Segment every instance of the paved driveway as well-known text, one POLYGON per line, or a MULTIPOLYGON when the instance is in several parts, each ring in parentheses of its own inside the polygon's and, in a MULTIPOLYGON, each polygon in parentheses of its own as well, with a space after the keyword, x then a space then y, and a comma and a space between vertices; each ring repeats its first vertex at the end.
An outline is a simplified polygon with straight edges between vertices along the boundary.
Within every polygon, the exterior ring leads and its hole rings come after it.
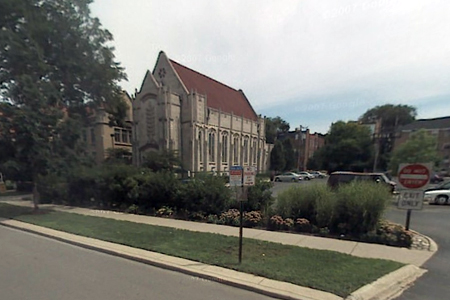
MULTIPOLYGON (((429 261, 425 263, 422 267, 429 271, 417 281, 414 286, 405 291, 397 300, 434 300, 449 299, 450 291, 450 206, 436 206, 425 204, 423 211, 413 211, 410 224, 410 228, 429 236, 438 244, 439 250, 429 261)), ((405 225, 406 211, 396 209, 393 205, 386 214, 386 218, 390 220, 405 225)))

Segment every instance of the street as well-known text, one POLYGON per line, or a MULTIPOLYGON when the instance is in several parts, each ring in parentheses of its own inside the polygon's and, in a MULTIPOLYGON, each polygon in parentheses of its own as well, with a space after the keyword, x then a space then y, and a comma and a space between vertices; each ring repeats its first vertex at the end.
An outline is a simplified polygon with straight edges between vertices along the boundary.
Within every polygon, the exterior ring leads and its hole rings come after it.
MULTIPOLYGON (((450 274, 448 266, 450 265, 450 221, 450 206, 437 206, 425 204, 423 211, 413 211, 411 217, 410 228, 431 237, 438 245, 439 249, 437 253, 422 267, 428 271, 425 275, 418 279, 413 286, 408 289, 397 300, 424 300, 422 299, 432 300, 448 299, 450 292, 450 274)), ((386 214, 386 218, 400 224, 405 225, 406 211, 398 209, 393 205, 386 214)))
POLYGON ((200 300, 223 299, 273 299, 258 294, 199 278, 158 268, 74 246, 32 234, 0 226, 0 289, 1 299, 16 300, 28 299, 39 300, 58 299, 71 300, 94 299, 104 300, 165 299, 169 300, 182 299, 200 300))

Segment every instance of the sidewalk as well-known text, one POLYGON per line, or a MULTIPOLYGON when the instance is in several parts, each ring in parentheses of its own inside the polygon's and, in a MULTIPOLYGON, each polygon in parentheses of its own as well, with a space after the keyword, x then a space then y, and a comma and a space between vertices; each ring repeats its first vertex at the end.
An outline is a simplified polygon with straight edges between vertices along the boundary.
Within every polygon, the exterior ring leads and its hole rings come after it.
MULTIPOLYGON (((0 224, 36 233, 88 248, 174 270, 265 294, 271 296, 283 299, 298 299, 337 300, 342 298, 332 294, 248 274, 178 258, 79 236, 12 220, 0 220, 0 224)), ((249 238, 309 248, 335 251, 361 257, 394 260, 408 265, 354 292, 347 299, 384 299, 380 295, 399 293, 426 271, 419 268, 438 250, 436 245, 430 238, 431 251, 409 249, 347 241, 296 234, 244 228, 244 237, 249 238)), ((146 224, 176 228, 200 232, 207 232, 231 236, 239 236, 239 229, 235 227, 145 216, 108 211, 48 204, 40 207, 71 213, 108 218, 146 224)), ((31 201, 24 201, 18 198, 8 200, 0 198, 0 202, 31 207, 31 201)))

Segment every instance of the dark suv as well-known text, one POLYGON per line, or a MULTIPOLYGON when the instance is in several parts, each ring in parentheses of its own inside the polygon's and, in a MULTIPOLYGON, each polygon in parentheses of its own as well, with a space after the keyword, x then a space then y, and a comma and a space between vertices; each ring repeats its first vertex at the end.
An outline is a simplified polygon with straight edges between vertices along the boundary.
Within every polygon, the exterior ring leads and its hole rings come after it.
POLYGON ((396 183, 392 181, 383 173, 363 173, 355 172, 339 171, 331 173, 328 179, 327 184, 332 188, 337 188, 339 185, 356 181, 360 181, 369 180, 380 183, 388 185, 390 188, 392 193, 395 193, 396 183))

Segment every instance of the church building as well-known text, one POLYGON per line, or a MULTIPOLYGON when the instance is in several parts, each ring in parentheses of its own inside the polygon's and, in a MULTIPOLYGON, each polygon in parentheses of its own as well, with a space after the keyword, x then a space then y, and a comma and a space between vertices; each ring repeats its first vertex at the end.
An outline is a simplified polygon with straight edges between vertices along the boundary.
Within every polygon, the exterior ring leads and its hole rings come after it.
POLYGON ((133 102, 133 115, 135 130, 133 156, 135 164, 140 165, 146 153, 150 151, 167 150, 176 152, 180 156, 184 169, 192 173, 203 172, 211 172, 221 174, 227 174, 231 166, 255 166, 258 172, 265 172, 268 168, 270 149, 265 140, 265 119, 257 115, 242 90, 237 90, 178 63, 170 59, 164 52, 160 52, 153 72, 147 71, 140 90, 136 92, 133 102))

